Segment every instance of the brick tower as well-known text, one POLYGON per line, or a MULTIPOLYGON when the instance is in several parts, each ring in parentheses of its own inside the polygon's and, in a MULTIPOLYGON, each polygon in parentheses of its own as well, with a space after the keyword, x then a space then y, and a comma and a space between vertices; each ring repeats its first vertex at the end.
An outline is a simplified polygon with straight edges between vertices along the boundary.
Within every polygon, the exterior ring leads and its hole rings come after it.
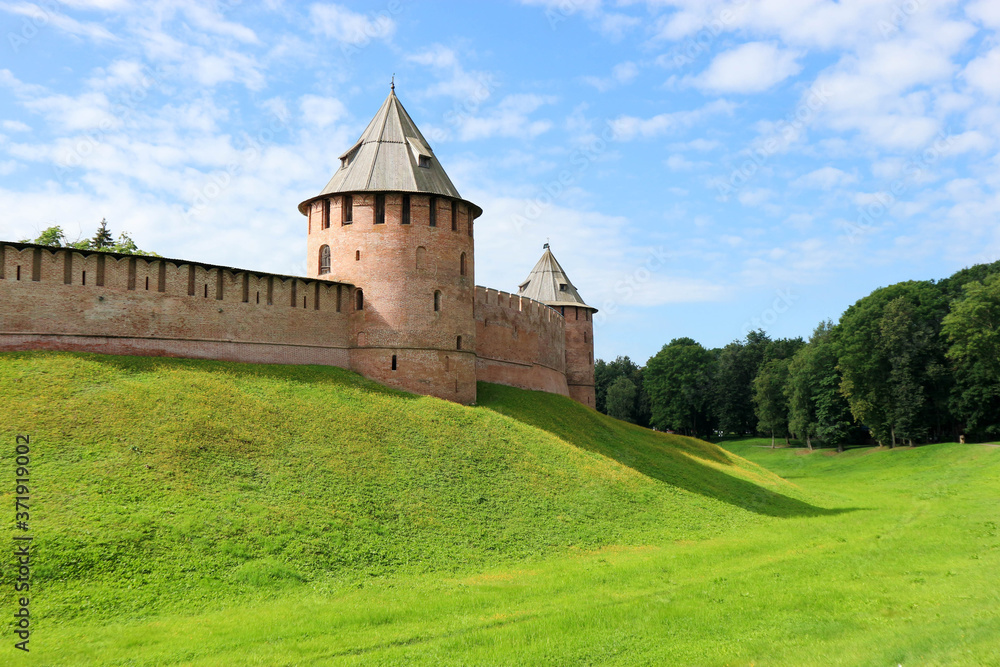
POLYGON ((320 194, 301 203, 298 210, 308 217, 308 275, 354 284, 354 291, 342 297, 341 307, 353 310, 351 368, 362 374, 390 386, 468 404, 476 402, 473 221, 483 213, 479 207, 461 197, 417 127, 395 95, 394 88, 356 143, 340 156, 340 167, 320 194))
POLYGON ((598 310, 585 303, 546 243, 543 254, 525 281, 520 285, 518 294, 541 302, 561 312, 565 320, 565 338, 566 374, 570 397, 583 404, 592 407, 596 405, 593 348, 593 314, 598 310))

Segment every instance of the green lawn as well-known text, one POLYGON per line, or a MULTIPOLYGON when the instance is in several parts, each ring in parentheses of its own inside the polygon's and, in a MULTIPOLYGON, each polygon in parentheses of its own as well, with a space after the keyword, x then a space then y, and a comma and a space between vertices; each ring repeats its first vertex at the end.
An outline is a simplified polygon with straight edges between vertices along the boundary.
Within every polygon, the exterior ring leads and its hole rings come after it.
MULTIPOLYGON (((560 397, 482 384, 477 408, 389 391, 343 370, 46 353, 0 354, 2 466, 13 482, 13 434, 32 433, 33 651, 22 656, 8 630, 0 647, 0 664, 200 665, 429 664, 932 665, 999 664, 1000 449, 975 445, 940 445, 910 449, 831 452, 763 448, 750 441, 717 446, 621 424, 560 397)), ((13 609, 12 570, 4 566, 0 592, 3 614, 13 609)), ((13 508, 12 484, 4 484, 4 507, 13 508)))

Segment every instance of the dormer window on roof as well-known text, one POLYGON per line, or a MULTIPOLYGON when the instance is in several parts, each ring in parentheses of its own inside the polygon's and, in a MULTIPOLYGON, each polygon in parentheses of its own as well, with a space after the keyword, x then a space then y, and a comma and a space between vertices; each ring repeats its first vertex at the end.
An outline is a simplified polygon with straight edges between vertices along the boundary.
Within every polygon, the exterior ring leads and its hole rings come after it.
POLYGON ((341 169, 346 169, 351 164, 358 153, 362 142, 360 141, 353 146, 340 156, 341 165, 341 169))
MULTIPOLYGON (((382 106, 354 144, 339 157, 341 164, 318 196, 364 192, 379 193, 417 193, 462 201, 461 196, 415 124, 394 93, 390 92, 382 106)), ((481 209, 471 204, 472 219, 481 214, 481 209)), ((306 213, 305 201, 300 207, 300 212, 306 213)))
POLYGON ((560 292, 564 292, 567 291, 567 284, 561 283, 559 285, 559 290, 560 292))

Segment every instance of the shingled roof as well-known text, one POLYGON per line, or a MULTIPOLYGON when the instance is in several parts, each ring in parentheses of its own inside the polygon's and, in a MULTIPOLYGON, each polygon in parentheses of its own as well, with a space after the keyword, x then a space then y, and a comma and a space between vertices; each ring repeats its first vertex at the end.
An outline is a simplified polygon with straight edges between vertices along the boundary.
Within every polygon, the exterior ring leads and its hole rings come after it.
POLYGON ((549 245, 545 243, 543 254, 524 282, 519 287, 518 295, 536 300, 553 307, 568 306, 577 306, 590 308, 596 312, 596 309, 586 304, 550 250, 549 245))
MULTIPOLYGON (((370 192, 405 192, 433 194, 465 201, 458 192, 421 133, 395 94, 394 86, 389 95, 356 143, 340 156, 341 165, 320 194, 299 205, 299 210, 304 213, 308 204, 316 198, 335 193, 370 192)), ((468 201, 477 217, 482 214, 482 209, 468 201)))

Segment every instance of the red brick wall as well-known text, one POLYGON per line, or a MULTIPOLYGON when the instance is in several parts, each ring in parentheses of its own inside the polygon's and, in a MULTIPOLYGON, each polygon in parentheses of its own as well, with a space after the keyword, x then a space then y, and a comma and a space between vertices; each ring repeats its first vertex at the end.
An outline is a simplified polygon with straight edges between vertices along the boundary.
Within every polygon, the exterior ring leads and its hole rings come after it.
POLYGON ((346 304, 352 285, 235 270, 149 257, 128 257, 6 243, 0 247, 0 350, 57 349, 103 352, 107 353, 196 357, 266 363, 316 363, 350 367, 350 310, 346 304), (337 312, 338 291, 342 301, 341 312, 337 312))
POLYGON ((575 307, 565 306, 565 332, 566 372, 570 395, 573 399, 590 407, 595 407, 596 403, 594 371, 592 309, 584 307, 575 307))
POLYGON ((476 401, 476 379, 566 395, 593 407, 594 403, 592 319, 589 309, 567 309, 566 317, 544 304, 496 290, 474 286, 474 256, 468 209, 461 203, 456 231, 452 231, 450 199, 438 198, 437 227, 428 225, 428 197, 411 196, 411 225, 400 224, 400 195, 386 195, 386 224, 373 225, 373 195, 355 195, 353 225, 340 226, 339 196, 332 199, 330 228, 321 228, 322 203, 313 207, 309 224, 310 278, 297 278, 156 258, 44 248, 25 244, 0 243, 0 350, 55 349, 158 356, 176 356, 264 363, 312 363, 347 367, 387 385, 468 404, 476 401), (328 275, 348 282, 318 279, 320 245, 331 246, 332 272, 328 275), (364 309, 355 311, 356 283, 364 292, 364 309), (434 291, 441 291, 441 309, 434 311, 434 291), (461 253, 466 253, 466 275, 461 275, 461 253))
POLYGON ((477 331, 477 373, 479 380, 568 395, 569 391, 566 380, 564 319, 557 311, 539 302, 500 291, 477 286, 475 292, 475 312, 477 331))

